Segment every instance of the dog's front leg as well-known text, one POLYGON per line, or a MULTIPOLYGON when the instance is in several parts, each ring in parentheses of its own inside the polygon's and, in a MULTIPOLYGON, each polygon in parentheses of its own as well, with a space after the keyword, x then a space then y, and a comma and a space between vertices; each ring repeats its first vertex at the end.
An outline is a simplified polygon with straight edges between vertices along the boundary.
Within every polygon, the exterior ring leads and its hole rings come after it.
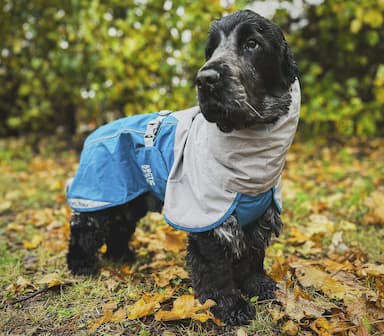
POLYGON ((196 296, 202 303, 209 299, 215 300, 216 304, 212 309, 213 314, 227 324, 234 325, 238 325, 245 324, 255 317, 255 310, 241 295, 240 291, 235 285, 232 267, 232 262, 230 254, 215 236, 210 232, 194 233, 189 235, 189 239, 187 261, 191 271, 192 284, 196 296))
POLYGON ((245 230, 245 235, 247 239, 247 248, 238 260, 234 261, 234 271, 236 282, 241 289, 242 293, 248 297, 253 297, 257 296, 259 300, 274 299, 274 292, 277 288, 275 282, 264 272, 264 266, 265 248, 269 245, 272 233, 278 236, 283 224, 275 206, 271 205, 267 210, 254 224, 250 224, 245 230))

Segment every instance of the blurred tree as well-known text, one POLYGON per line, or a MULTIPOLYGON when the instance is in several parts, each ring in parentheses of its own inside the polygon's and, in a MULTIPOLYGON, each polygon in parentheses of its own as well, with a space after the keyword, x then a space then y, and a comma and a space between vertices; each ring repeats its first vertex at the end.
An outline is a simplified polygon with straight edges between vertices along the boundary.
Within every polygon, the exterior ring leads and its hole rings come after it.
POLYGON ((204 43, 211 19, 220 17, 225 11, 234 11, 229 2, 214 0, 208 4, 203 2, 174 0, 159 1, 145 0, 102 1, 74 0, 64 2, 52 0, 0 0, 0 34, 3 38, 0 44, 0 82, 2 89, 0 93, 0 135, 17 134, 24 132, 34 132, 55 131, 59 128, 70 134, 75 131, 77 120, 99 124, 109 118, 164 109, 178 109, 195 104, 194 75, 203 61, 204 43))
POLYGON ((303 104, 301 113, 303 128, 310 132, 324 130, 332 134, 336 133, 344 135, 361 135, 384 134, 384 31, 383 27, 384 19, 384 0, 367 0, 363 1, 345 0, 315 1, 320 5, 310 5, 313 1, 306 1, 303 15, 293 20, 283 11, 279 11, 274 18, 292 33, 289 37, 301 70, 301 82, 303 89, 303 104))
MULTIPOLYGON (((181 109, 196 104, 193 82, 196 71, 204 62, 204 45, 210 22, 225 13, 243 7, 248 1, 215 0, 208 2, 189 0, 71 0, 67 1, 47 0, 0 0, 0 95, 0 136, 30 132, 38 134, 60 130, 71 135, 79 125, 90 127, 120 116, 169 109, 181 109)), ((313 1, 306 0, 302 18, 292 18, 283 11, 278 11, 274 19, 282 25, 289 38, 300 68, 303 91, 302 125, 309 131, 331 131, 346 135, 359 134, 377 134, 382 132, 384 96, 383 28, 384 0, 353 1, 327 0, 317 5, 310 5, 313 1)))

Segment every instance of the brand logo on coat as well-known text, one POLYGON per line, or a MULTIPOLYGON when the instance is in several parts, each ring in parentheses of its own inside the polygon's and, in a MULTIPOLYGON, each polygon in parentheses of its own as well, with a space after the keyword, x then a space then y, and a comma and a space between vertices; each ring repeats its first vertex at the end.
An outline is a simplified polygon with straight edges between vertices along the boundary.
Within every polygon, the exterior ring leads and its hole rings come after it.
POLYGON ((155 186, 156 185, 152 172, 150 165, 141 165, 141 169, 143 173, 147 183, 151 186, 155 186))

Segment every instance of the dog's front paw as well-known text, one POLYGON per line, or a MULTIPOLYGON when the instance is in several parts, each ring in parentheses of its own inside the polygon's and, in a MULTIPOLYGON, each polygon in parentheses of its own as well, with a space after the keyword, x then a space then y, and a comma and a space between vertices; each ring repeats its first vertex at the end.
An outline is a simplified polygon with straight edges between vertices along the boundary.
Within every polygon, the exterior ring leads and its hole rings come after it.
POLYGON ((249 297, 253 297, 257 296, 260 301, 274 299, 275 297, 274 292, 277 288, 276 284, 271 278, 264 274, 254 274, 243 283, 242 290, 243 294, 249 297))
POLYGON ((227 297, 217 301, 217 305, 211 308, 211 310, 214 315, 228 325, 244 325, 248 323, 255 318, 255 308, 242 298, 240 297, 227 297))
POLYGON ((129 249, 126 249, 124 252, 120 251, 111 251, 107 249, 107 252, 105 256, 108 259, 115 262, 128 263, 132 263, 136 261, 136 253, 129 249))
POLYGON ((71 272, 72 274, 77 275, 95 275, 97 274, 99 269, 98 267, 99 266, 94 263, 89 263, 80 260, 76 261, 69 261, 68 264, 68 268, 71 272))

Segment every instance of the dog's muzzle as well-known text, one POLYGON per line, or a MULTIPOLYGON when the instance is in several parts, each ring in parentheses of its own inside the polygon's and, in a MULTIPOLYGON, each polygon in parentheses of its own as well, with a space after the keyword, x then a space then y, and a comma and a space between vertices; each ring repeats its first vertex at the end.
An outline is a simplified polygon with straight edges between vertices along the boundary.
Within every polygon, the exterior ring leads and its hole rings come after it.
POLYGON ((217 71, 213 69, 203 69, 198 72, 196 79, 196 84, 198 89, 201 90, 206 90, 208 89, 209 91, 213 90, 220 79, 220 73, 217 71))

